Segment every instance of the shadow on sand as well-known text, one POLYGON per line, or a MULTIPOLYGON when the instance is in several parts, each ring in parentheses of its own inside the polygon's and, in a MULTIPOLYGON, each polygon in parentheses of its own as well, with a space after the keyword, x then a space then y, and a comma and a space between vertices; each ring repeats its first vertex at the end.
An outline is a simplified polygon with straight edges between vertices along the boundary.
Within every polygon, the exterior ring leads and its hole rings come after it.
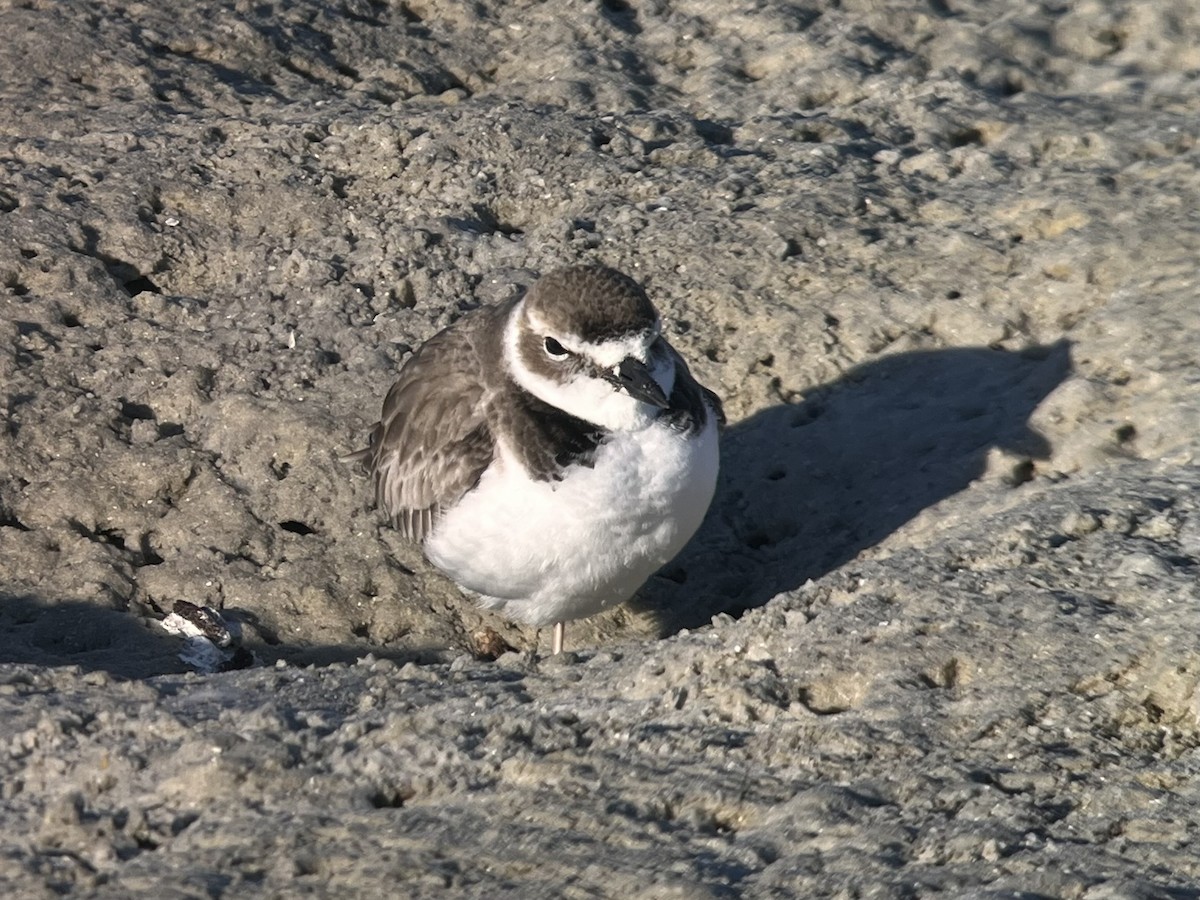
POLYGON ((178 657, 179 642, 165 633, 152 630, 128 612, 81 600, 46 601, 25 595, 0 593, 0 663, 28 663, 43 666, 77 665, 84 671, 105 671, 119 677, 138 677, 188 671, 178 657))
MULTIPOLYGON (((30 664, 48 667, 77 666, 83 672, 103 671, 119 679, 138 679, 193 671, 179 656, 184 647, 182 640, 167 633, 155 622, 130 612, 83 600, 49 600, 0 591, 0 664, 30 664)), ((296 665, 351 664, 369 653, 401 665, 407 662, 429 662, 442 659, 444 648, 426 647, 395 649, 362 644, 354 645, 328 645, 266 646, 256 642, 249 644, 261 663, 283 658, 296 665)), ((233 610, 230 618, 246 621, 248 617, 242 611, 233 610)))
POLYGON ((965 488, 985 471, 988 452, 996 446, 1030 462, 1013 470, 1016 482, 1033 475, 1032 461, 1050 456, 1048 441, 1026 424, 1036 407, 1071 371, 1070 343, 1061 342, 1016 353, 983 347, 901 353, 853 368, 836 381, 811 392, 801 404, 771 407, 729 428, 723 436, 721 477, 710 513, 699 533, 675 562, 664 569, 633 602, 656 616, 664 634, 704 624, 717 612, 738 615, 835 568, 874 545, 929 506, 965 488))

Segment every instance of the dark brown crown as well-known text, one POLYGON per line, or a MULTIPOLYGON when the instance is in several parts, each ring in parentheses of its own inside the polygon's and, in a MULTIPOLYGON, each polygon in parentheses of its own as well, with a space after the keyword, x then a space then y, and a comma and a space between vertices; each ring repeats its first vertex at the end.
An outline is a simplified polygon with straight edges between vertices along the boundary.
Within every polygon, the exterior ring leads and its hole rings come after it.
POLYGON ((540 278, 530 291, 525 301, 527 309, 537 315, 554 333, 573 335, 588 342, 597 343, 643 332, 652 327, 658 318, 655 308, 640 285, 629 277, 613 269, 597 266, 579 266, 554 271, 540 278))

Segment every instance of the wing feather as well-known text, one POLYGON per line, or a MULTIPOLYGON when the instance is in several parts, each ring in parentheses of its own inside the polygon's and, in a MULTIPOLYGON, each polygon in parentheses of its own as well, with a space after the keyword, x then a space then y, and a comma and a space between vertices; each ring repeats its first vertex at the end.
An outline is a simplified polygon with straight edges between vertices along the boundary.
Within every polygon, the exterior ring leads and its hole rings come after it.
POLYGON ((494 456, 495 446, 488 420, 480 358, 473 341, 479 329, 470 327, 475 322, 463 322, 432 337, 406 362, 384 401, 381 419, 374 429, 367 459, 374 482, 377 503, 406 538, 420 542, 432 531, 441 510, 454 504, 475 485, 494 456))

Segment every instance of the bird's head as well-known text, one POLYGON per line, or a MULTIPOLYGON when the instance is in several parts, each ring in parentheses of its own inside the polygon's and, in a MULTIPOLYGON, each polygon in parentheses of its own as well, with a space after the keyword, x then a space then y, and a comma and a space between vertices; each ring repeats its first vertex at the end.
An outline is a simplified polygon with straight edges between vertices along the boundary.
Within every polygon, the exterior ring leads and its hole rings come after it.
POLYGON ((615 270, 598 267, 578 267, 555 271, 539 279, 515 309, 507 328, 505 354, 510 373, 521 386, 548 404, 609 430, 630 430, 644 427, 668 406, 675 376, 674 356, 661 335, 661 319, 639 284, 615 270))

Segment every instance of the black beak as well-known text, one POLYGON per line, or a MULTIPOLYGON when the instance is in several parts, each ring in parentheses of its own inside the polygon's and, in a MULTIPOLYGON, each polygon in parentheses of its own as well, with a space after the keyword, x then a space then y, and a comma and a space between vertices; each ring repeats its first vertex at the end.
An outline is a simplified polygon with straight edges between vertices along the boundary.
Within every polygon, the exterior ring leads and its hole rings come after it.
POLYGON ((628 357, 616 367, 612 379, 619 388, 625 390, 630 396, 661 409, 668 409, 669 401, 662 389, 654 380, 645 364, 632 357, 628 357))

